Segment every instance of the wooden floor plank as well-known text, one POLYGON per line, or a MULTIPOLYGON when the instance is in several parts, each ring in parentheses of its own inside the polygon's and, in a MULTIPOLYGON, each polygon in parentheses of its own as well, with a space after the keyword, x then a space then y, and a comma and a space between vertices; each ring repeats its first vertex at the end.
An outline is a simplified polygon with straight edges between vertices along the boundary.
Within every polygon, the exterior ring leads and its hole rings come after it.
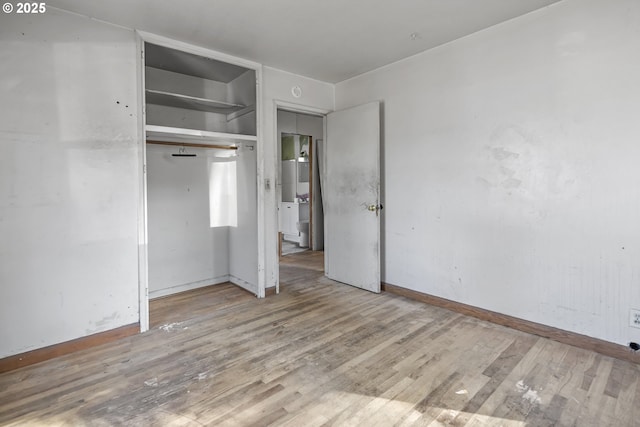
POLYGON ((323 254, 309 251, 281 257, 281 293, 262 300, 231 284, 220 284, 150 301, 151 329, 146 333, 9 372, 0 375, 0 425, 83 425, 112 426, 167 425, 190 426, 210 425, 369 426, 417 425, 446 426, 634 426, 640 414, 640 366, 472 318, 391 294, 374 294, 328 280, 322 275, 323 254))

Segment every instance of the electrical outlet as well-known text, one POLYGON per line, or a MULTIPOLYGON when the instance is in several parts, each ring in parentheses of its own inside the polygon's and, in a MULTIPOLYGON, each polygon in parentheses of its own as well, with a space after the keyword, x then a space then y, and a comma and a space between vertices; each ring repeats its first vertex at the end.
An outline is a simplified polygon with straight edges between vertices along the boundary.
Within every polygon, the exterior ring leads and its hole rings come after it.
POLYGON ((629 325, 632 327, 640 328, 640 310, 636 309, 630 309, 630 321, 629 325))

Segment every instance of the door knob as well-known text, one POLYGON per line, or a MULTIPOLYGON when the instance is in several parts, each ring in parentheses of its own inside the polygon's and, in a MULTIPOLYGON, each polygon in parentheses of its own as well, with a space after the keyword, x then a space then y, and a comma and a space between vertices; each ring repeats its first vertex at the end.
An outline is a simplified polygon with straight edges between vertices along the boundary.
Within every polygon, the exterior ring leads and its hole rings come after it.
POLYGON ((372 205, 368 205, 367 208, 369 211, 378 213, 379 210, 383 209, 383 205, 381 204, 375 205, 377 204, 370 204, 372 205))

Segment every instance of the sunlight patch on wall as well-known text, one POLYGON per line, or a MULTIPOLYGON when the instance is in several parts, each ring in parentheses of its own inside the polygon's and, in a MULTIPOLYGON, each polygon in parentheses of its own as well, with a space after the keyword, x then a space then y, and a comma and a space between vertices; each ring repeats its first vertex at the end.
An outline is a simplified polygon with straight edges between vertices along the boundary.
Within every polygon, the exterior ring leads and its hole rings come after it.
POLYGON ((226 226, 237 227, 237 172, 235 159, 231 160, 225 160, 217 159, 210 163, 209 174, 210 227, 222 227, 226 226))

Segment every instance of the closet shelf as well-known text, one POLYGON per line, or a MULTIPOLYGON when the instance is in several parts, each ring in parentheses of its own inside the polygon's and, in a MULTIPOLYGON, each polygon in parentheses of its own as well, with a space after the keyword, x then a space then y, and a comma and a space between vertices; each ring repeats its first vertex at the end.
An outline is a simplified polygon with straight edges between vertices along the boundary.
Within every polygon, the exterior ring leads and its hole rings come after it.
POLYGON ((205 144, 211 142, 237 143, 244 141, 256 142, 258 138, 254 135, 248 135, 206 131, 202 130, 162 126, 156 125, 146 125, 146 139, 152 140, 172 142, 179 142, 198 143, 205 144))
POLYGON ((150 104, 160 105, 179 108, 208 112, 228 114, 247 109, 247 106, 238 104, 230 103, 203 98, 180 94, 150 89, 146 89, 146 102, 150 104))
POLYGON ((229 122, 245 115, 251 113, 255 111, 255 105, 250 105, 231 113, 227 114, 227 122, 229 122))

